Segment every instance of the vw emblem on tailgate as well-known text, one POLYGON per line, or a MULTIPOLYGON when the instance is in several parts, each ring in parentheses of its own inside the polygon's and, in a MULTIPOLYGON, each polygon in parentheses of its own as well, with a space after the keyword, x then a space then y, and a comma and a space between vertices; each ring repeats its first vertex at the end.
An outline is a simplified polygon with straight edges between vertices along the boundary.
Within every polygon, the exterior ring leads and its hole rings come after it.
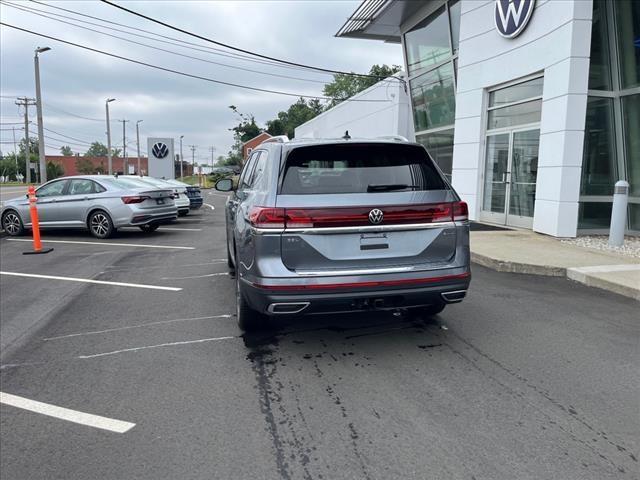
POLYGON ((168 155, 169 151, 168 147, 165 143, 159 142, 154 144, 152 148, 152 152, 155 157, 160 159, 165 157, 168 155))
POLYGON ((368 216, 370 223, 375 224, 380 224, 382 221, 384 216, 383 212, 379 209, 375 208, 370 211, 368 216))

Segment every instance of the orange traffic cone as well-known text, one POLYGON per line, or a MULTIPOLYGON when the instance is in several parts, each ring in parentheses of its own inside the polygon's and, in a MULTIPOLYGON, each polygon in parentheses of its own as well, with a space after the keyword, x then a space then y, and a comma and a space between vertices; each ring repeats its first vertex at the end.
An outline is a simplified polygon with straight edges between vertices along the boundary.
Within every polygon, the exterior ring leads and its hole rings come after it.
POLYGON ((53 251, 53 248, 42 249, 39 227, 39 222, 36 204, 37 200, 34 186, 29 186, 28 190, 29 202, 30 208, 29 206, 32 227, 34 251, 23 252, 24 255, 39 254, 44 254, 53 251))

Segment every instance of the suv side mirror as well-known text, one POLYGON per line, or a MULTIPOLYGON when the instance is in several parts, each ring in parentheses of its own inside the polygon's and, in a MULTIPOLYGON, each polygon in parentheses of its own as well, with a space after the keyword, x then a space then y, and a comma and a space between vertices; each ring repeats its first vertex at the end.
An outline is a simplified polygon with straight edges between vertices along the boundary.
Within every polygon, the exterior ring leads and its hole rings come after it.
POLYGON ((215 189, 222 192, 228 192, 234 190, 234 187, 232 179, 228 178, 218 180, 215 185, 215 189))

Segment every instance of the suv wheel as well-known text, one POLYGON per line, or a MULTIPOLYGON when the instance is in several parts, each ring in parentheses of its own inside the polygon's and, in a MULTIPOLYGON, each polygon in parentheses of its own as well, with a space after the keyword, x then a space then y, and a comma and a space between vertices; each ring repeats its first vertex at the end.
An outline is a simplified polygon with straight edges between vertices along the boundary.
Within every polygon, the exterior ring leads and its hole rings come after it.
POLYGON ((443 303, 438 303, 430 306, 422 307, 416 309, 416 313, 426 316, 433 316, 438 314, 442 312, 445 308, 447 304, 443 303))
POLYGON ((2 226, 6 233, 11 236, 18 236, 24 234, 24 227, 22 221, 17 213, 17 212, 10 210, 5 212, 2 218, 2 226))
POLYGON ((246 332, 253 332, 265 328, 268 319, 267 316, 260 313, 250 308, 242 292, 241 284, 239 275, 236 271, 236 306, 237 320, 239 328, 246 332))
POLYGON ((110 217, 105 211, 98 210, 91 213, 88 221, 88 225, 92 235, 97 238, 102 239, 109 238, 116 230, 110 217))
POLYGON ((146 233, 150 233, 154 232, 159 228, 159 224, 144 224, 146 225, 142 225, 139 227, 142 231, 146 233))

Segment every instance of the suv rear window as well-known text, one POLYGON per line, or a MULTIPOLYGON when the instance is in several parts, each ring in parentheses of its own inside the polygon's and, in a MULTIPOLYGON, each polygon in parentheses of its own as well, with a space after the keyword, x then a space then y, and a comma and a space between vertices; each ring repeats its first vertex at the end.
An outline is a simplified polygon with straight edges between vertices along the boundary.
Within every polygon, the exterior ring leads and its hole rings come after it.
POLYGON ((287 157, 280 194, 326 194, 436 190, 441 190, 449 188, 423 148, 415 145, 389 144, 355 144, 319 145, 295 148, 287 157))

